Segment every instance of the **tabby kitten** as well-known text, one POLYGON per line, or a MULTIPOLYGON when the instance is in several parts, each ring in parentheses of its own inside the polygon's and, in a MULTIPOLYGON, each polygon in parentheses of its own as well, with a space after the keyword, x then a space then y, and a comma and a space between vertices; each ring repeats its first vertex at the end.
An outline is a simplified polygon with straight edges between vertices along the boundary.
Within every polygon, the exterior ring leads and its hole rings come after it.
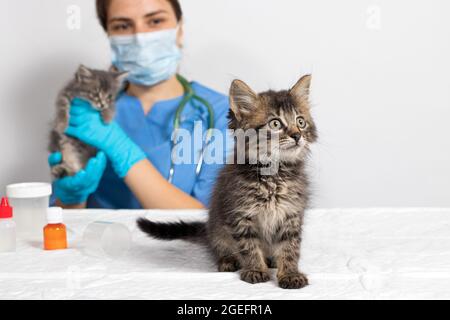
MULTIPOLYGON (((309 95, 311 76, 307 75, 301 78, 291 90, 278 92, 270 91, 257 94, 242 81, 236 80, 232 83, 230 94, 230 129, 245 129, 266 130, 276 136, 279 142, 278 147, 271 150, 270 157, 278 163, 278 170, 271 175, 264 175, 261 171, 267 167, 267 162, 261 162, 241 164, 227 164, 219 175, 212 198, 209 213, 209 220, 205 223, 157 223, 144 219, 139 219, 138 224, 141 230, 158 239, 170 240, 175 239, 206 241, 216 259, 219 272, 233 272, 241 269, 240 276, 242 280, 252 284, 269 281, 270 277, 269 268, 278 268, 277 276, 279 286, 286 289, 302 288, 308 284, 307 277, 297 269, 300 255, 301 231, 305 209, 308 204, 309 193, 307 176, 305 172, 305 161, 309 151, 309 145, 317 140, 316 127, 310 114, 309 95)), ((246 149, 259 147, 247 142, 246 149)))
POLYGON ((97 154, 96 149, 74 138, 68 136, 64 133, 68 126, 69 114, 71 101, 77 97, 89 101, 94 108, 100 112, 105 123, 111 122, 115 114, 115 100, 118 93, 127 74, 122 72, 93 70, 81 65, 77 71, 75 76, 59 94, 57 99, 56 108, 56 116, 52 126, 52 130, 50 135, 49 150, 51 153, 58 152, 62 152, 62 162, 58 165, 52 167, 51 172, 54 178, 58 179, 67 176, 72 176, 85 167, 88 160, 97 154))

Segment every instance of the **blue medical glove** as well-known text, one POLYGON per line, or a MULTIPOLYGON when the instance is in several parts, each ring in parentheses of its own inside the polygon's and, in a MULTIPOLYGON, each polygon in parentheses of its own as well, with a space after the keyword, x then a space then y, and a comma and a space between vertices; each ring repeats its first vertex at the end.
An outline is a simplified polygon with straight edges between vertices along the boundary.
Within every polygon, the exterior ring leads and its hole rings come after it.
POLYGON ((104 123, 100 113, 91 106, 89 102, 77 98, 72 101, 70 112, 69 125, 66 131, 67 134, 80 140, 105 152, 112 164, 113 169, 120 178, 124 178, 133 165, 146 158, 145 154, 126 134, 114 120, 108 124, 104 123))
MULTIPOLYGON (((74 205, 86 202, 89 196, 96 191, 105 170, 107 161, 106 155, 103 152, 99 151, 95 158, 90 159, 84 169, 78 172, 75 176, 65 177, 54 181, 53 186, 55 195, 63 204, 70 205, 74 205)), ((48 162, 51 167, 59 164, 62 160, 62 156, 60 152, 51 154, 48 158, 48 162)))

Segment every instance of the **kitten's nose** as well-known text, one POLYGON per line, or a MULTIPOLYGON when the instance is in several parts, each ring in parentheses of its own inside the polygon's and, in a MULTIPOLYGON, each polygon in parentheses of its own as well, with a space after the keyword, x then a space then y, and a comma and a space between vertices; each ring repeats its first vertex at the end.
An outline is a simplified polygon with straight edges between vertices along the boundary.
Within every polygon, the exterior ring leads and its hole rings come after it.
POLYGON ((303 135, 299 132, 295 133, 292 135, 291 136, 296 142, 297 143, 299 142, 302 136, 303 135))

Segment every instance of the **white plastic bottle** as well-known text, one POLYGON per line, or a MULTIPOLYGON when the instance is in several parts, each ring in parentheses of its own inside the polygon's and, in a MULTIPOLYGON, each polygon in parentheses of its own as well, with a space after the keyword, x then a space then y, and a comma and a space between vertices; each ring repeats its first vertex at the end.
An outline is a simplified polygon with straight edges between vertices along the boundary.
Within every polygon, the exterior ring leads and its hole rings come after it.
POLYGON ((7 198, 2 198, 0 206, 0 253, 5 252, 14 252, 16 249, 16 225, 12 218, 13 218, 13 211, 11 206, 10 208, 7 198))

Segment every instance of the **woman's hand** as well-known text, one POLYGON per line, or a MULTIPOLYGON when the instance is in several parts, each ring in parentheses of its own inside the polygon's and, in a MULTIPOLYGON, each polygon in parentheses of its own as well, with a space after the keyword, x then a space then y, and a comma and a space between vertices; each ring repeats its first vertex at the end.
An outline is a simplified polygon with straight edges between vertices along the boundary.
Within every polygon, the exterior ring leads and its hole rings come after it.
POLYGON ((104 123, 99 112, 91 107, 89 102, 77 98, 72 101, 70 110, 69 125, 65 133, 70 136, 74 137, 100 150, 104 151, 108 158, 109 158, 116 173, 120 178, 124 178, 128 172, 134 165, 142 160, 146 159, 145 153, 135 144, 131 140, 115 121, 108 124, 104 123))
MULTIPOLYGON (((84 170, 79 171, 75 176, 65 177, 54 181, 53 186, 56 198, 65 205, 78 205, 86 202, 89 196, 96 191, 105 170, 107 161, 105 154, 101 151, 97 153, 96 157, 89 160, 84 170)), ((52 167, 62 162, 62 156, 60 152, 49 155, 48 162, 51 168, 52 167)))

